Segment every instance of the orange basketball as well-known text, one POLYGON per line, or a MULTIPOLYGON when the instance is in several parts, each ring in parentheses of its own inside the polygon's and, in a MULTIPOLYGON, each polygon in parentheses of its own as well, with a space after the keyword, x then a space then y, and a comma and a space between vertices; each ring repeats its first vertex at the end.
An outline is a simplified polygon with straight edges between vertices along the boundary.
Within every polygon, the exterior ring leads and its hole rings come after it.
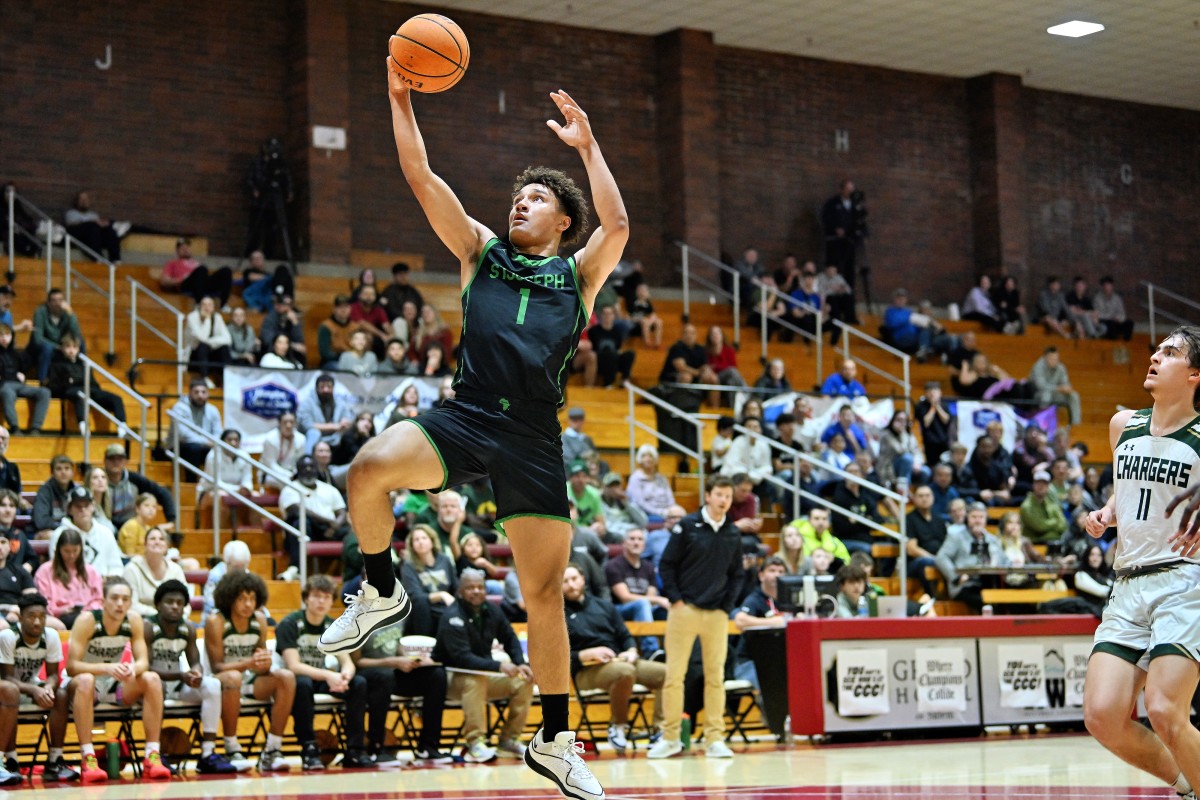
POLYGON ((426 93, 441 92, 455 85, 464 75, 469 62, 470 50, 466 36, 458 25, 447 17, 438 14, 426 13, 411 18, 405 22, 389 40, 389 50, 392 60, 389 64, 413 90, 426 93))

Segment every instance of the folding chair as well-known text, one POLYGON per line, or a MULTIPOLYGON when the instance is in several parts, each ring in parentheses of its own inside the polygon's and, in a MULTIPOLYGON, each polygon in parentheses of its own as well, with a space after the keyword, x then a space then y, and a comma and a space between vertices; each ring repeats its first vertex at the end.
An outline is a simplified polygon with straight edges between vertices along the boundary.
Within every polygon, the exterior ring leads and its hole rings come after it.
MULTIPOLYGON (((593 720, 589 713, 589 706, 600 706, 609 711, 611 699, 609 693, 601 689, 580 690, 576 684, 575 689, 576 699, 580 707, 581 716, 576 730, 581 733, 585 731, 592 742, 607 741, 607 720, 593 720), (600 734, 595 730, 600 727, 600 734)), ((651 736, 651 724, 645 710, 645 701, 653 693, 645 685, 635 683, 631 696, 628 716, 629 732, 628 739, 631 749, 636 749, 636 739, 643 738, 648 741, 651 736)))
POLYGON ((750 743, 748 730, 766 729, 763 716, 752 684, 748 680, 734 680, 724 681, 727 700, 725 714, 729 739, 740 734, 745 743, 750 743), (755 710, 759 710, 759 722, 755 723, 749 719, 755 710))

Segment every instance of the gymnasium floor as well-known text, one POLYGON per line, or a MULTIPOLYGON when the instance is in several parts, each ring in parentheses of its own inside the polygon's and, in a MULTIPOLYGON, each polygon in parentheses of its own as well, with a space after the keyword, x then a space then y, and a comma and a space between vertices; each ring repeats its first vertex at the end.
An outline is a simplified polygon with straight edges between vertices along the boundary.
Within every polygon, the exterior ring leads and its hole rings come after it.
MULTIPOLYGON (((804 743, 788 748, 760 744, 734 748, 737 757, 728 761, 709 761, 699 754, 652 762, 644 758, 644 750, 634 757, 588 756, 593 769, 605 784, 609 798, 663 798, 667 800, 882 800, 982 798, 1013 800, 1069 800, 1073 798, 1175 798, 1173 791, 1113 758, 1085 735, 1045 735, 937 742, 814 746, 804 743)), ((128 780, 99 787, 70 787, 22 789, 18 791, 120 800, 140 798, 231 798, 351 800, 386 800, 400 797, 517 800, 559 797, 516 761, 499 761, 494 764, 344 772, 336 768, 323 773, 227 778, 176 779, 170 783, 142 784, 128 780)))

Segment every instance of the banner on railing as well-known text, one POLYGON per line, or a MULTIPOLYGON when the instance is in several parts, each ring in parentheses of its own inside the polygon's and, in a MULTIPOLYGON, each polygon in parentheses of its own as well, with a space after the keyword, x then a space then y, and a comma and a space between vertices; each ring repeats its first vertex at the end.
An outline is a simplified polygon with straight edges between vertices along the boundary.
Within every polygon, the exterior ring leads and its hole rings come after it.
MULTIPOLYGON (((795 435, 807 450, 812 450, 814 442, 819 441, 825 430, 836 421, 838 413, 842 406, 849 402, 871 442, 873 451, 878 452, 878 438, 891 419, 897 405, 892 399, 886 398, 872 402, 866 396, 852 399, 841 397, 808 396, 813 415, 810 419, 799 421, 795 435)), ((793 411, 796 398, 801 397, 799 393, 793 392, 776 396, 763 404, 763 415, 765 423, 772 424, 781 413, 793 411)))
MULTIPOLYGON (((229 367, 224 370, 225 426, 242 432, 242 449, 253 454, 261 453, 264 439, 268 433, 278 427, 277 419, 285 411, 295 411, 305 396, 315 394, 316 378, 324 372, 320 370, 272 370, 253 367, 229 367)), ((418 407, 422 409, 432 407, 437 398, 439 379, 392 375, 359 376, 352 373, 332 372, 335 383, 335 397, 345 402, 355 414, 366 409, 374 414, 376 431, 381 431, 401 395, 408 386, 415 385, 419 394, 418 407)))
POLYGON ((1053 434, 1057 425, 1056 407, 1041 410, 1029 417, 1022 417, 1011 404, 1000 402, 970 401, 960 400, 956 402, 957 433, 958 441, 967 447, 969 451, 973 451, 979 438, 986 433, 986 427, 990 422, 999 421, 1003 427, 1002 446, 1011 453, 1027 425, 1036 424, 1049 435, 1053 434))

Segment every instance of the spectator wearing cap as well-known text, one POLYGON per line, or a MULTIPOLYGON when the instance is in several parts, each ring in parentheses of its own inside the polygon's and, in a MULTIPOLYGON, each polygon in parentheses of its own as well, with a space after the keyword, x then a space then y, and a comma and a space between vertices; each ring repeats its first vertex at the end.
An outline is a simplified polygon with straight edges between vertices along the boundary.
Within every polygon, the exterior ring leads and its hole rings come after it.
POLYGON ((14 341, 14 332, 10 323, 0 322, 0 405, 7 425, 14 430, 18 430, 18 420, 16 402, 17 398, 29 399, 29 416, 25 433, 35 435, 40 434, 49 408, 50 392, 46 387, 27 385, 23 355, 16 347, 14 341))
POLYGON ((112 501, 111 520, 118 530, 128 521, 136 516, 137 499, 140 494, 148 493, 154 496, 162 510, 167 523, 164 527, 168 530, 173 529, 176 519, 176 512, 171 492, 154 481, 136 472, 127 469, 127 456, 124 446, 119 444, 111 444, 104 451, 104 468, 108 481, 108 494, 112 501))
MULTIPOLYGON (((303 494, 289 485, 280 492, 279 507, 290 525, 299 529, 301 504, 304 505, 307 538, 315 541, 342 540, 349 530, 346 502, 335 486, 318 480, 316 461, 310 456, 304 456, 299 459, 293 479, 303 487, 303 494)), ((280 579, 295 580, 298 575, 300 562, 299 540, 289 533, 286 537, 286 548, 291 564, 280 579)))
POLYGON ((318 349, 322 369, 336 369, 341 354, 350 350, 350 338, 352 334, 364 328, 362 324, 351 319, 351 300, 348 295, 340 294, 334 297, 332 313, 329 318, 323 321, 318 328, 318 349))
POLYGON ((318 375, 313 393, 304 393, 300 401, 297 413, 298 428, 305 435, 305 453, 310 455, 317 442, 322 441, 329 443, 332 448, 340 438, 341 434, 352 426, 354 416, 353 409, 346 403, 335 395, 335 380, 329 372, 318 375))
POLYGON ((75 464, 71 458, 64 454, 57 454, 50 461, 51 477, 38 488, 32 510, 32 523, 39 539, 47 539, 66 515, 71 490, 76 486, 73 479, 75 475, 75 464))
POLYGON ((33 327, 32 320, 27 319, 15 324, 11 310, 12 302, 16 295, 15 291, 11 285, 4 284, 0 286, 0 323, 6 324, 15 332, 31 331, 33 327))
POLYGON ((195 308, 187 315, 185 325, 185 358, 189 361, 189 370, 203 377, 210 388, 215 386, 211 376, 215 371, 218 375, 231 360, 231 349, 232 339, 222 316, 217 312, 215 301, 212 296, 204 296, 198 300, 195 308))
POLYGON ((839 371, 830 375, 823 383, 821 390, 823 396, 854 398, 866 395, 866 389, 857 379, 857 363, 851 359, 844 359, 839 371))
POLYGON ((1044 469, 1039 469, 1033 473, 1032 488, 1020 505, 1020 517, 1024 534, 1033 543, 1046 543, 1058 541, 1067 530, 1068 524, 1060 504, 1050 491, 1051 473, 1044 469))
POLYGON ((589 482, 587 463, 577 460, 571 465, 567 485, 568 497, 575 505, 578 525, 590 529, 599 537, 604 537, 606 530, 601 492, 589 482))
POLYGON ((630 529, 644 529, 648 524, 648 517, 642 509, 627 499, 621 476, 615 472, 608 472, 603 477, 601 484, 601 498, 606 529, 604 541, 611 544, 618 544, 623 542, 630 529))
MULTIPOLYGON (((218 438, 223 428, 220 411, 209 400, 209 389, 204 379, 193 379, 189 385, 188 396, 177 401, 167 414, 171 418, 166 447, 173 449, 178 435, 178 456, 188 463, 200 469, 212 445, 209 437, 218 438)), ((185 480, 195 481, 195 474, 185 470, 185 480)))
POLYGON ((67 514, 50 536, 49 555, 53 558, 59 538, 67 530, 75 530, 82 537, 84 561, 94 567, 102 578, 122 574, 125 566, 115 535, 110 528, 95 521, 95 508, 91 492, 83 486, 75 486, 70 490, 67 514))
POLYGON ((667 509, 675 503, 673 492, 667 477, 659 472, 659 454, 657 448, 645 443, 636 452, 636 467, 629 477, 626 488, 628 499, 644 511, 652 522, 661 521, 665 516, 667 509))
POLYGON ((272 308, 264 317, 258 334, 263 348, 270 348, 278 335, 283 334, 288 337, 291 357, 299 363, 302 367, 307 364, 307 348, 305 342, 304 327, 298 311, 294 308, 292 295, 284 293, 276 293, 272 308))
POLYGON ((219 298, 222 306, 226 305, 232 290, 233 279, 232 270, 227 266, 212 271, 192 256, 189 239, 181 237, 176 242, 176 257, 163 266, 159 279, 159 285, 164 291, 175 292, 191 296, 198 302, 206 296, 219 298))
POLYGON ((391 321, 401 317, 403 307, 405 303, 412 303, 418 310, 426 303, 418 289, 409 283, 410 266, 404 262, 397 262, 391 267, 392 281, 383 291, 380 301, 384 306, 391 321))
POLYGON ((584 453, 589 450, 596 450, 595 444, 591 437, 583 431, 585 420, 585 412, 583 408, 576 406, 569 409, 567 416, 567 427, 562 430, 561 438, 563 451, 564 465, 569 468, 575 461, 582 459, 584 453))

